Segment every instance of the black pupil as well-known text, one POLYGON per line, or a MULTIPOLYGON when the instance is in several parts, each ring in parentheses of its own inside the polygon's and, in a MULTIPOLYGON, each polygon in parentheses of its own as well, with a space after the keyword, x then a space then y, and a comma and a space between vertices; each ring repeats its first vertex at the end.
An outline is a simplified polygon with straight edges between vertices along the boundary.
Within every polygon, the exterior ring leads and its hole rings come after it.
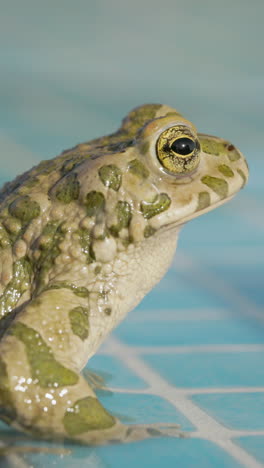
POLYGON ((196 146, 195 142, 191 139, 186 137, 184 137, 176 140, 172 143, 171 148, 175 153, 182 155, 187 155, 193 152, 196 146))

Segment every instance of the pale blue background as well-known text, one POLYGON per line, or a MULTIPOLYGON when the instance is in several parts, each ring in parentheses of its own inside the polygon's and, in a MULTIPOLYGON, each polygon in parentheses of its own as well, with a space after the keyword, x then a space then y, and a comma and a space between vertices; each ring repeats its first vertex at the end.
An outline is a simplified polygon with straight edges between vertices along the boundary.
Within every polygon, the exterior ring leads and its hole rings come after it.
MULTIPOLYGON (((231 203, 186 226, 180 240, 178 256, 167 276, 115 333, 115 337, 132 350, 139 349, 139 358, 176 390, 185 388, 194 403, 223 426, 233 430, 233 441, 242 450, 237 458, 206 438, 192 438, 187 441, 170 439, 141 442, 136 445, 107 447, 98 449, 72 447, 72 454, 64 457, 43 455, 23 455, 23 466, 45 467, 49 465, 71 467, 81 464, 97 468, 171 467, 259 467, 264 461, 264 326, 264 287, 263 144, 264 71, 263 36, 264 0, 132 0, 74 0, 1 0, 0 5, 0 182, 6 181, 41 160, 46 159, 75 144, 110 132, 118 127, 121 118, 132 108, 146 102, 166 103, 177 108, 197 125, 199 131, 215 134, 229 139, 246 154, 252 174, 247 188, 231 203), (198 394, 207 388, 210 393, 198 394)), ((160 395, 148 395, 149 383, 106 350, 93 360, 93 367, 108 373, 109 385, 125 392, 103 395, 104 404, 129 422, 177 421, 186 432, 196 430, 194 423, 160 395), (125 393, 129 388, 134 395, 125 393)), ((3 459, 4 467, 16 466, 13 458, 3 459)))

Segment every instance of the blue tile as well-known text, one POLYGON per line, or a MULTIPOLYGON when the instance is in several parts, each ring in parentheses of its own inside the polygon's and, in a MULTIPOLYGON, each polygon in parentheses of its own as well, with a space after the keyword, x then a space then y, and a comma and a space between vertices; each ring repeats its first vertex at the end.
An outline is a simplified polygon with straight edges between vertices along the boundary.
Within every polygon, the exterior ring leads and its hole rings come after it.
POLYGON ((191 244, 202 246, 209 246, 214 245, 218 248, 224 248, 225 245, 249 245, 253 243, 256 244, 263 245, 263 232, 261 229, 257 229, 250 223, 244 219, 236 212, 235 205, 235 200, 233 209, 228 206, 224 206, 201 217, 193 220, 185 226, 180 236, 179 246, 188 253, 188 246, 191 244), (212 233, 211 236, 207 233, 212 233))
POLYGON ((205 308, 219 306, 227 307, 228 303, 224 297, 219 297, 207 289, 198 286, 192 278, 184 278, 184 275, 179 271, 176 273, 171 269, 163 279, 141 302, 138 307, 140 309, 162 309, 188 308, 199 308, 203 307, 205 308), (169 277, 170 285, 168 289, 167 285, 167 281, 169 277))
MULTIPOLYGON (((263 435, 261 436, 247 436, 235 439, 233 440, 237 443, 243 448, 256 458, 259 462, 264 464, 264 437, 263 435)), ((262 410, 263 412, 263 407, 262 410)))
POLYGON ((107 395, 100 397, 100 400, 107 409, 121 419, 123 423, 132 424, 163 423, 161 422, 180 424, 182 431, 188 431, 196 429, 187 418, 170 403, 164 399, 154 395, 143 394, 115 393, 113 394, 107 395))
POLYGON ((208 353, 196 352, 194 353, 176 354, 149 355, 146 353, 143 357, 146 362, 169 382, 173 385, 181 387, 196 387, 200 388, 207 387, 211 388, 224 387, 241 387, 245 386, 249 387, 260 386, 264 386, 264 371, 263 366, 264 352, 244 352, 222 353, 218 352, 214 353, 208 353))
POLYGON ((129 369, 117 358, 107 355, 99 355, 99 354, 92 357, 89 362, 86 370, 94 372, 103 378, 107 387, 110 386, 118 388, 126 388, 137 389, 144 388, 148 385, 129 369))
MULTIPOLYGON (((252 303, 262 306, 264 305, 264 293, 263 286, 264 268, 262 250, 264 254, 264 243, 263 248, 259 252, 259 258, 263 260, 260 263, 250 264, 251 265, 245 264, 243 268, 239 268, 235 266, 230 265, 226 266, 222 265, 215 265, 214 270, 217 274, 223 277, 227 283, 231 281, 233 286, 238 290, 236 291, 241 291, 241 295, 248 298, 252 303)), ((263 313, 264 315, 264 308, 263 313)))
POLYGON ((166 346, 209 344, 253 344, 264 343, 264 327, 249 320, 238 319, 208 320, 177 320, 177 322, 168 320, 161 320, 155 321, 155 317, 152 322, 143 323, 141 322, 123 322, 114 333, 119 339, 130 345, 145 346, 159 346, 168 345, 166 346))
MULTIPOLYGON (((66 444, 63 446, 52 444, 46 444, 47 447, 56 448, 69 448, 71 452, 67 455, 33 454, 27 454, 23 456, 24 461, 35 468, 45 468, 48 466, 53 466, 57 468, 74 468, 79 465, 95 468, 134 468, 137 466, 147 468, 195 468, 243 468, 240 464, 220 448, 209 441, 197 439, 174 439, 152 439, 124 445, 114 445, 103 447, 93 448, 82 446, 82 447, 66 444)), ((39 447, 44 446, 40 443, 33 442, 32 446, 39 447)), ((11 468, 6 463, 5 468, 11 468)))
POLYGON ((264 400, 264 393, 245 393, 223 394, 203 394, 193 395, 192 399, 194 402, 222 424, 232 429, 253 431, 264 430, 264 420, 263 416, 264 400))
POLYGON ((134 468, 138 466, 146 468, 192 468, 196 467, 203 468, 241 468, 241 465, 217 446, 210 442, 205 440, 193 439, 158 439, 154 440, 150 440, 126 446, 114 446, 101 448, 96 451, 98 452, 108 468, 134 468))

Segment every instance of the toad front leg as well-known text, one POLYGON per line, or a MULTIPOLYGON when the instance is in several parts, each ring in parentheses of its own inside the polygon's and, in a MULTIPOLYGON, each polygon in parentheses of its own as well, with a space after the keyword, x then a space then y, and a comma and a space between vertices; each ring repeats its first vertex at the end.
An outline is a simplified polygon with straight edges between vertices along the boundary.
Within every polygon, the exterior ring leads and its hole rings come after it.
POLYGON ((87 358, 87 347, 91 338, 89 331, 89 310, 87 306, 87 297, 83 288, 69 289, 53 285, 41 293, 24 307, 10 326, 0 344, 0 417, 9 424, 34 436, 57 440, 66 439, 89 444, 105 444, 113 441, 128 442, 163 435, 179 435, 177 427, 162 427, 158 429, 152 426, 124 425, 101 406, 93 391, 79 371, 87 358))

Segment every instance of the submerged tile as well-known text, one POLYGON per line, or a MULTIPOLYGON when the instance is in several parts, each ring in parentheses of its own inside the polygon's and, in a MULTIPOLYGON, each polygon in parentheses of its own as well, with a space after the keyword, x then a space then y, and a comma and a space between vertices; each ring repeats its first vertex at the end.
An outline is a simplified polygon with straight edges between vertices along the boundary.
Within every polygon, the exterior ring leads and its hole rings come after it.
POLYGON ((256 458, 259 462, 264 464, 264 436, 262 435, 260 436, 247 436, 234 439, 234 441, 247 451, 256 458))
POLYGON ((122 422, 129 424, 175 423, 180 425, 182 431, 186 431, 195 430, 195 428, 187 418, 170 403, 165 399, 154 395, 146 394, 113 393, 113 394, 100 397, 100 400, 106 408, 120 418, 122 422))
POLYGON ((117 358, 107 355, 99 354, 92 357, 89 361, 87 368, 88 374, 90 370, 91 371, 98 375, 104 382, 106 387, 127 388, 133 389, 137 389, 146 388, 147 384, 131 370, 127 367, 117 358))
MULTIPOLYGON (((142 323, 134 321, 133 323, 124 321, 117 329, 114 333, 121 340, 130 345, 141 346, 168 346, 187 345, 228 344, 255 344, 264 343, 264 327, 259 326, 253 321, 242 319, 225 318, 218 320, 184 320, 184 310, 182 315, 182 320, 174 321, 160 319, 155 321, 155 317, 152 322, 142 323)), ((162 309, 160 312, 162 319, 162 309)))
MULTIPOLYGON (((198 394, 191 397, 194 403, 195 403, 208 413, 215 419, 224 425, 231 429, 253 431, 264 430, 264 420, 263 416, 264 400, 264 393, 251 392, 253 393, 213 394, 198 394)), ((263 446, 263 452, 264 450, 264 444, 263 446)))
POLYGON ((173 385, 180 387, 196 387, 201 388, 206 387, 210 388, 225 387, 241 387, 245 386, 249 387, 260 386, 264 386, 264 371, 263 366, 264 352, 257 352, 201 352, 178 354, 177 353, 148 355, 147 352, 142 356, 147 363, 173 385))

